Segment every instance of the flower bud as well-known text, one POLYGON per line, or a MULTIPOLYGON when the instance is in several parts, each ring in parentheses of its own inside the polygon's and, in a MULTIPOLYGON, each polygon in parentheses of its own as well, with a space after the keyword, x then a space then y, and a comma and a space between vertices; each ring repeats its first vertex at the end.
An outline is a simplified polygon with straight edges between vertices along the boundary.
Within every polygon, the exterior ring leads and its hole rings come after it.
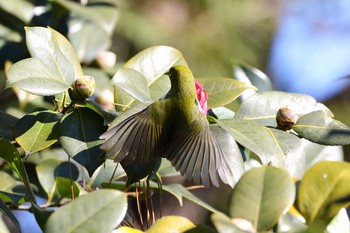
POLYGON ((208 93, 207 93, 199 82, 195 81, 196 95, 200 109, 203 114, 207 114, 208 110, 209 110, 207 105, 208 93))
POLYGON ((290 109, 286 106, 279 109, 276 115, 277 127, 279 129, 286 131, 292 129, 292 126, 295 125, 296 122, 298 118, 297 114, 296 114, 290 109))
POLYGON ((91 76, 81 76, 83 77, 79 77, 74 83, 72 87, 73 88, 70 92, 70 96, 72 100, 83 100, 89 97, 94 93, 95 87, 95 81, 93 77, 91 76))

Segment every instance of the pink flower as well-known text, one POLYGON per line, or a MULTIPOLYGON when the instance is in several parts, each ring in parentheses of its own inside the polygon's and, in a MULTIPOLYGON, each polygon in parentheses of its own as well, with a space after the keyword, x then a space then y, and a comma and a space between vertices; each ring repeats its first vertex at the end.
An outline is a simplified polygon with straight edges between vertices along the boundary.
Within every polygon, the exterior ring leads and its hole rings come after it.
POLYGON ((203 114, 207 114, 208 110, 207 101, 208 97, 208 93, 207 93, 199 82, 195 81, 196 92, 196 96, 199 104, 200 109, 203 114))

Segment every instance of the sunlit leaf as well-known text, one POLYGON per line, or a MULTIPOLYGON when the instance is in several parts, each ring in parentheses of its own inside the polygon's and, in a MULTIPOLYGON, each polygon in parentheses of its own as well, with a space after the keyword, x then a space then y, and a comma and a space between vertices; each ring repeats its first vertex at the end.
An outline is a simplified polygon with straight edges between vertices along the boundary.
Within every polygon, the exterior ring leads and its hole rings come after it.
POLYGON ((111 82, 115 85, 122 89, 134 98, 142 102, 149 101, 151 101, 147 80, 145 78, 142 74, 135 70, 127 68, 120 68, 114 76, 111 82))
POLYGON ((282 214, 286 213, 293 203, 295 196, 295 186, 289 174, 285 170, 270 166, 263 166, 265 167, 254 168, 245 173, 234 188, 230 203, 230 216, 233 218, 242 218, 247 220, 253 224, 254 227, 258 232, 271 229, 278 221, 282 214))
POLYGON ((107 189, 89 193, 89 194, 81 196, 71 202, 56 210, 49 218, 45 226, 44 232, 56 233, 67 232, 90 232, 101 233, 110 232, 121 223, 125 215, 127 208, 127 198, 125 193, 115 190, 107 190, 107 189))
POLYGON ((195 226, 191 221, 184 217, 180 216, 167 216, 157 220, 156 223, 151 226, 146 232, 147 233, 156 233, 160 232, 165 233, 171 233, 176 232, 181 233, 185 232, 190 229, 195 227, 195 226))
POLYGON ((60 139, 62 146, 69 156, 82 165, 87 169, 90 175, 102 164, 103 160, 99 160, 98 157, 102 154, 102 150, 99 147, 103 141, 98 138, 107 128, 104 124, 104 119, 100 115, 88 108, 77 108, 72 111, 63 117, 60 126, 60 139))
POLYGON ((292 134, 271 128, 266 127, 254 121, 239 119, 228 119, 226 120, 217 120, 218 124, 229 132, 238 143, 257 154, 263 164, 271 163, 275 166, 288 169, 292 174, 298 177, 303 174, 305 167, 305 161, 303 149, 303 143, 299 138, 292 134))
POLYGON ((313 111, 320 110, 324 111, 328 116, 333 116, 329 109, 322 104, 318 103, 313 97, 307 95, 299 94, 295 94, 283 92, 273 91, 267 92, 259 92, 243 101, 240 107, 237 111, 235 115, 235 119, 242 119, 258 121, 260 123, 266 126, 277 127, 276 118, 276 114, 280 108, 286 106, 298 115, 301 115, 309 113, 313 111))
POLYGON ((32 202, 36 202, 30 183, 29 179, 22 160, 17 150, 11 143, 1 140, 0 141, 0 157, 2 157, 16 172, 24 184, 26 188, 25 200, 28 201, 32 202))
POLYGON ((220 107, 227 104, 231 102, 241 95, 245 90, 250 89, 256 89, 254 86, 246 84, 240 81, 229 78, 211 78, 196 78, 196 81, 200 82, 209 96, 208 99, 208 107, 213 108, 220 107))
POLYGON ((304 176, 300 184, 298 192, 297 201, 298 209, 306 220, 307 224, 314 225, 325 228, 336 214, 338 213, 341 208, 345 208, 350 206, 350 191, 349 187, 350 181, 350 163, 344 162, 321 161, 313 166, 304 176))
POLYGON ((117 233, 145 233, 142 231, 138 230, 138 229, 126 226, 121 226, 123 227, 119 227, 117 231, 117 233))
POLYGON ((49 147, 57 141, 59 137, 59 123, 61 116, 56 112, 48 110, 43 110, 45 111, 40 111, 31 113, 26 115, 19 120, 16 125, 17 132, 16 133, 16 140, 19 145, 28 153, 33 153, 49 147))
POLYGON ((350 144, 350 127, 328 116, 322 111, 316 111, 305 115, 299 118, 293 128, 298 134, 304 138, 316 143, 326 145, 346 145, 350 144))
POLYGON ((251 231, 246 231, 241 229, 233 223, 232 219, 231 219, 227 216, 221 213, 215 213, 211 215, 211 219, 214 225, 218 232, 219 233, 247 233, 251 231))

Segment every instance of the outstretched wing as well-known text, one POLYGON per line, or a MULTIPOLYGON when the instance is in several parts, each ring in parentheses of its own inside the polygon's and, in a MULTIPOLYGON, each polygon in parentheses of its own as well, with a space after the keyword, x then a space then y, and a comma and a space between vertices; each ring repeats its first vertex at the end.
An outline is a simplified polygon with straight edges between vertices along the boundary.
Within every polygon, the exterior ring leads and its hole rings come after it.
POLYGON ((156 159, 158 157, 160 157, 160 153, 162 137, 162 126, 157 123, 155 115, 150 113, 151 110, 148 108, 127 118, 100 136, 101 139, 107 139, 101 146, 101 149, 106 150, 106 158, 114 159, 114 161, 118 163, 122 161, 126 165, 132 164, 136 162, 141 164, 145 164, 156 159))
POLYGON ((224 183, 228 184, 232 183, 227 179, 233 176, 233 172, 229 166, 227 161, 220 147, 212 134, 208 123, 205 116, 196 119, 188 126, 182 129, 171 138, 169 146, 165 153, 165 157, 170 160, 175 168, 183 175, 187 178, 192 180, 197 184, 201 184, 206 187, 210 187, 210 183, 217 187, 219 186, 219 179, 224 183))

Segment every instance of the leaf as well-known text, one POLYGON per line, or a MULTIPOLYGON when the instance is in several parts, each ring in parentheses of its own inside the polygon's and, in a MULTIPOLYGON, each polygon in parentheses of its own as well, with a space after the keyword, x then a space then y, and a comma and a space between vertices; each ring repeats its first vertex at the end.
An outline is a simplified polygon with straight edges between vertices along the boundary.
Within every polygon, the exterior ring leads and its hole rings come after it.
MULTIPOLYGON (((16 228, 19 233, 20 231, 20 225, 18 221, 11 211, 3 201, 0 197, 0 213, 1 213, 5 214, 11 221, 16 228)), ((0 223, 0 228, 2 231, 1 225, 0 223)), ((1 214, 0 214, 0 218, 2 218, 1 214)))
POLYGON ((24 194, 16 192, 18 187, 22 185, 19 181, 16 180, 6 172, 0 171, 0 180, 2 181, 0 184, 0 199, 7 203, 12 203, 16 204, 22 200, 23 200, 24 196, 24 194))
POLYGON ((238 63, 234 65, 234 75, 236 79, 242 82, 253 85, 260 91, 269 91, 273 90, 273 87, 271 81, 267 76, 266 74, 259 70, 254 67, 245 64, 239 63, 238 63))
MULTIPOLYGON (((166 73, 173 65, 187 65, 181 53, 177 50, 171 47, 165 46, 155 46, 146 49, 137 54, 128 61, 124 66, 126 68, 132 69, 137 71, 145 77, 153 100, 157 100, 163 95, 164 95, 170 86, 170 82, 169 79, 164 77, 164 73, 166 73), (158 92, 154 95, 152 95, 153 90, 154 91, 158 92)), ((120 105, 116 105, 118 110, 124 110, 127 108, 124 106, 130 106, 135 100, 122 89, 115 86, 115 102, 120 105)))
POLYGON ((48 197, 48 198, 47 202, 50 203, 53 198, 58 196, 58 193, 56 187, 55 178, 57 174, 57 168, 61 163, 59 160, 55 159, 48 159, 41 162, 41 163, 36 166, 36 173, 37 173, 40 184, 46 193, 48 197))
POLYGON ((252 231, 246 231, 241 229, 233 223, 232 219, 231 219, 227 216, 221 213, 215 213, 211 215, 211 219, 214 225, 218 232, 219 233, 247 233, 252 231))
POLYGON ((240 81, 229 78, 211 78, 208 77, 204 78, 196 78, 196 81, 200 82, 204 88, 207 93, 208 91, 208 107, 211 108, 221 107, 222 106, 228 104, 233 101, 241 95, 245 90, 250 89, 256 89, 254 86, 246 84, 240 81))
POLYGON ((47 221, 50 216, 54 211, 53 210, 40 208, 41 207, 33 203, 31 203, 32 208, 35 219, 41 229, 43 230, 47 221))
POLYGON ((24 184, 26 188, 26 191, 24 199, 29 202, 33 202, 36 203, 36 200, 33 193, 28 176, 26 171, 22 160, 17 150, 11 143, 0 140, 0 157, 2 157, 15 171, 21 180, 24 184))
POLYGON ((349 186, 350 180, 350 163, 344 162, 321 161, 313 166, 307 171, 302 180, 299 187, 297 199, 297 205, 300 212, 306 220, 306 223, 310 225, 314 225, 324 229, 341 208, 345 208, 350 206, 350 198, 349 200, 350 192, 349 186))
POLYGON ((44 232, 56 233, 67 232, 89 232, 100 233, 110 232, 121 223, 126 213, 127 207, 127 197, 122 191, 104 189, 106 190, 95 191, 77 198, 54 212, 49 218, 45 226, 44 232))
POLYGON ((13 0, 8 2, 2 1, 0 3, 0 9, 1 9, 14 16, 17 18, 18 18, 25 23, 29 25, 30 21, 34 15, 34 8, 35 6, 30 2, 25 1, 21 0, 13 0))
POLYGON ((73 186, 74 197, 78 197, 80 192, 79 188, 75 182, 68 178, 58 177, 56 177, 55 182, 56 180, 57 189, 61 196, 67 198, 72 198, 72 193, 71 186, 73 186))
POLYGON ((84 101, 83 106, 88 108, 92 110, 97 113, 103 117, 105 121, 104 124, 106 125, 110 122, 114 120, 117 116, 117 114, 116 112, 105 108, 99 105, 92 101, 88 100, 85 100, 87 101, 84 101))
POLYGON ((299 94, 293 94, 284 92, 272 91, 266 92, 260 92, 248 98, 242 103, 240 107, 235 114, 235 118, 238 119, 254 120, 266 126, 275 127, 277 126, 276 119, 276 114, 280 108, 286 106, 298 115, 301 115, 309 113, 313 111, 320 110, 324 111, 327 115, 332 116, 332 114, 330 110, 322 104, 318 103, 313 97, 307 95, 299 94))
POLYGON ((151 101, 147 80, 146 79, 142 74, 135 70, 127 68, 120 68, 114 76, 111 82, 123 90, 134 98, 141 102, 144 102, 151 101))
POLYGON ((41 59, 49 69, 50 72, 59 79, 64 80, 67 85, 71 86, 75 79, 83 75, 82 69, 81 67, 75 51, 73 47, 67 39, 62 35, 53 29, 52 28, 36 27, 25 27, 26 35, 26 40, 28 49, 32 57, 41 59))
POLYGON ((103 160, 99 160, 98 158, 103 152, 99 147, 103 141, 98 138, 107 128, 104 124, 104 119, 100 115, 88 108, 76 108, 74 109, 63 117, 60 126, 60 130, 61 134, 60 139, 62 146, 69 156, 82 165, 87 169, 90 175, 102 164, 103 160))
POLYGON ((350 144, 350 127, 328 116, 322 111, 315 111, 300 117, 297 121, 293 128, 300 136, 306 139, 319 144, 328 145, 346 145, 350 144))
POLYGON ((18 119, 18 118, 7 113, 2 111, 0 111, 0 134, 2 130, 9 128, 14 127, 18 119))
POLYGON ((121 226, 123 227, 119 227, 116 232, 119 233, 144 233, 144 232, 134 228, 126 226, 121 226))
POLYGON ((253 168, 243 175, 235 187, 232 194, 229 206, 230 206, 230 216, 233 218, 242 218, 247 220, 252 223, 255 229, 259 232, 271 229, 278 221, 281 216, 288 211, 288 209, 293 205, 295 194, 295 186, 289 174, 284 170, 270 166, 263 166, 265 167, 253 168))
POLYGON ((195 227, 195 226, 191 221, 184 217, 180 216, 167 216, 160 219, 159 219, 145 232, 148 233, 156 233, 160 232, 165 233, 171 233, 176 232, 181 233, 185 232, 190 229, 195 227))
POLYGON ((278 130, 266 127, 254 121, 234 119, 217 120, 218 124, 229 132, 238 143, 257 154, 263 164, 273 163, 274 166, 288 169, 295 176, 299 177, 303 174, 306 164, 303 149, 303 142, 297 137, 295 135, 278 130))
POLYGON ((54 95, 63 92, 70 87, 65 80, 61 79, 55 73, 51 72, 50 68, 39 58, 27 58, 16 63, 11 66, 8 72, 8 79, 6 84, 6 88, 14 86, 19 88, 32 94, 45 96, 54 95))
POLYGON ((16 140, 19 145, 28 153, 33 153, 44 149, 49 147, 57 141, 59 137, 59 123, 61 116, 57 113, 53 111, 47 110, 42 110, 44 111, 39 111, 28 114, 21 118, 17 123, 15 127, 17 129, 16 136, 16 140))

